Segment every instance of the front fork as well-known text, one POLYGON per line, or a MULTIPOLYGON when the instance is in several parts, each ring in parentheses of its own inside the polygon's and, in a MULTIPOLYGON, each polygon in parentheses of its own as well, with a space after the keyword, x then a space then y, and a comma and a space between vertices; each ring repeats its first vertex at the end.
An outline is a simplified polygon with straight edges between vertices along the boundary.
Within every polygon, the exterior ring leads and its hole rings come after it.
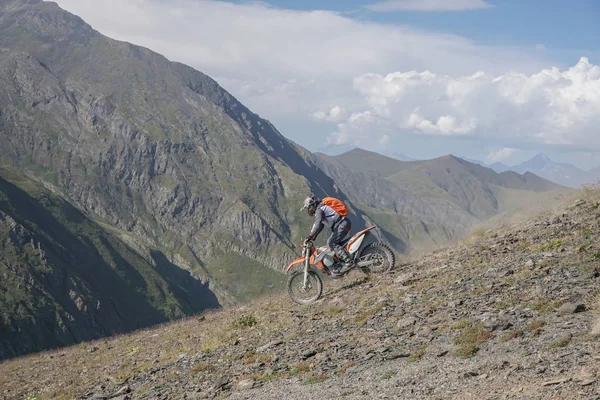
POLYGON ((310 262, 310 258, 309 256, 310 252, 309 248, 305 245, 304 252, 305 259, 304 266, 304 270, 303 289, 307 291, 308 285, 308 277, 310 262))

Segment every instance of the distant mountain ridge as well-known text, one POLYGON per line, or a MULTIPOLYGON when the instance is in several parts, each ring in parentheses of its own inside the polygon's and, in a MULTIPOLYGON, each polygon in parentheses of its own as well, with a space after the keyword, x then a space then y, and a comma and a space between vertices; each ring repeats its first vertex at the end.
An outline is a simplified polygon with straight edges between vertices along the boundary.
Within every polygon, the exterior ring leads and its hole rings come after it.
POLYGON ((359 149, 355 149, 337 156, 319 155, 322 161, 319 166, 333 177, 339 187, 384 230, 386 237, 398 247, 416 250, 442 245, 465 232, 468 228, 481 221, 506 212, 510 212, 535 202, 553 192, 565 190, 565 188, 530 173, 520 174, 511 171, 499 174, 490 169, 450 155, 430 160, 403 162, 377 153, 359 149))
POLYGON ((600 168, 595 170, 585 171, 578 168, 568 163, 562 163, 554 162, 550 157, 543 153, 539 153, 531 159, 517 165, 507 166, 499 162, 489 166, 499 173, 507 170, 511 170, 520 173, 530 172, 561 185, 576 188, 588 183, 592 183, 600 179, 600 168))

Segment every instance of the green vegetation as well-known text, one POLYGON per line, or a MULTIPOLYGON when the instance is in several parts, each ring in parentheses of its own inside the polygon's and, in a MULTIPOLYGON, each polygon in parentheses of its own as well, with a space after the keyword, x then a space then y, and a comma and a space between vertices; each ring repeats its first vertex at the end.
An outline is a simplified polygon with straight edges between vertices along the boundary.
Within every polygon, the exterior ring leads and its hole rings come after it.
POLYGON ((352 319, 352 322, 358 323, 359 325, 364 324, 367 320, 378 312, 385 306, 385 302, 380 302, 380 303, 373 307, 365 311, 352 319))
POLYGON ((234 328, 242 328, 251 327, 257 324, 258 323, 257 319, 253 316, 241 316, 233 321, 232 324, 234 328))
POLYGON ((483 327, 483 323, 479 322, 477 323, 473 323, 462 329, 459 335, 454 338, 453 343, 460 347, 454 353, 456 356, 466 358, 475 355, 480 348, 477 346, 487 341, 491 336, 491 332, 483 327))
POLYGON ((340 313, 345 310, 345 307, 337 306, 332 306, 325 312, 325 316, 330 317, 332 317, 340 313))
POLYGON ((525 332, 532 332, 536 331, 540 329, 546 325, 546 322, 542 320, 536 319, 525 326, 524 331, 525 332))
POLYGON ((564 244, 563 240, 555 239, 551 239, 546 243, 533 249, 533 252, 537 253, 538 252, 544 252, 558 249, 559 248, 564 244))
POLYGON ((412 352, 408 358, 406 359, 410 362, 415 362, 420 361, 425 354, 427 347, 428 346, 423 346, 412 352))
POLYGON ((471 325, 471 320, 469 319, 464 319, 457 322, 450 327, 450 329, 455 330, 460 330, 465 328, 471 325))
POLYGON ((546 347, 545 346, 545 350, 552 350, 558 348, 565 347, 571 342, 572 338, 570 335, 568 335, 562 337, 551 343, 546 347))
POLYGON ((521 338, 523 335, 523 331, 519 330, 515 330, 507 332, 505 334, 501 336, 500 341, 501 343, 507 342, 511 340, 521 338))
POLYGON ((305 384, 314 384, 321 383, 327 380, 328 376, 326 374, 320 373, 311 373, 307 379, 305 380, 305 384))
POLYGON ((529 308, 534 311, 536 311, 541 314, 545 314, 554 310, 560 306, 560 302, 556 300, 548 298, 540 297, 542 298, 537 298, 534 302, 529 305, 529 308))
POLYGON ((308 373, 311 369, 310 364, 307 362, 302 362, 298 363, 291 369, 290 374, 292 375, 296 375, 308 373))
POLYGON ((286 277, 282 272, 276 271, 261 264, 253 260, 234 252, 223 253, 214 258, 206 267, 211 276, 240 301, 248 301, 254 298, 271 293, 279 292, 284 286, 286 277))
POLYGON ((407 168, 413 167, 416 163, 405 162, 384 156, 380 154, 360 149, 355 149, 331 158, 333 161, 342 165, 346 168, 382 176, 391 176, 407 168))

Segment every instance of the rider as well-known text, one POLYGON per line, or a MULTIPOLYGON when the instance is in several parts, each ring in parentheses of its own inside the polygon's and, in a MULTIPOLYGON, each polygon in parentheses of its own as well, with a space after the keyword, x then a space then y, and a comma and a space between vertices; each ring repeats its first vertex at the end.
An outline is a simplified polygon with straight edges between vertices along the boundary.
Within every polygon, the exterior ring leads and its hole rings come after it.
POLYGON ((309 234, 306 240, 314 241, 325 225, 330 226, 332 233, 328 240, 328 245, 345 264, 340 268, 330 270, 334 276, 344 273, 355 265, 354 264, 349 254, 341 244, 348 235, 351 230, 351 221, 345 216, 341 215, 330 206, 322 203, 323 202, 312 194, 304 200, 302 210, 307 209, 308 216, 314 216, 315 221, 309 234))

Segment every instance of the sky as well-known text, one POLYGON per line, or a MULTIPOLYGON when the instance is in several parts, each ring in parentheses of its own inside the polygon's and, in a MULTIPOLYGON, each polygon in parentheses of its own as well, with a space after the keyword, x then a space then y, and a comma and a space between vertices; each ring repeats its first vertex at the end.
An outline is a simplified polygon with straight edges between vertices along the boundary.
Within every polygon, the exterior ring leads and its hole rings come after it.
POLYGON ((543 151, 556 161, 571 163, 583 169, 600 167, 600 28, 600 0, 373 0, 315 1, 105 0, 56 0, 61 7, 83 18, 94 28, 112 38, 144 46, 208 74, 253 111, 274 123, 282 134, 310 150, 334 154, 356 146, 386 154, 400 153, 418 159, 435 158, 449 153, 489 163, 517 164, 543 151))

